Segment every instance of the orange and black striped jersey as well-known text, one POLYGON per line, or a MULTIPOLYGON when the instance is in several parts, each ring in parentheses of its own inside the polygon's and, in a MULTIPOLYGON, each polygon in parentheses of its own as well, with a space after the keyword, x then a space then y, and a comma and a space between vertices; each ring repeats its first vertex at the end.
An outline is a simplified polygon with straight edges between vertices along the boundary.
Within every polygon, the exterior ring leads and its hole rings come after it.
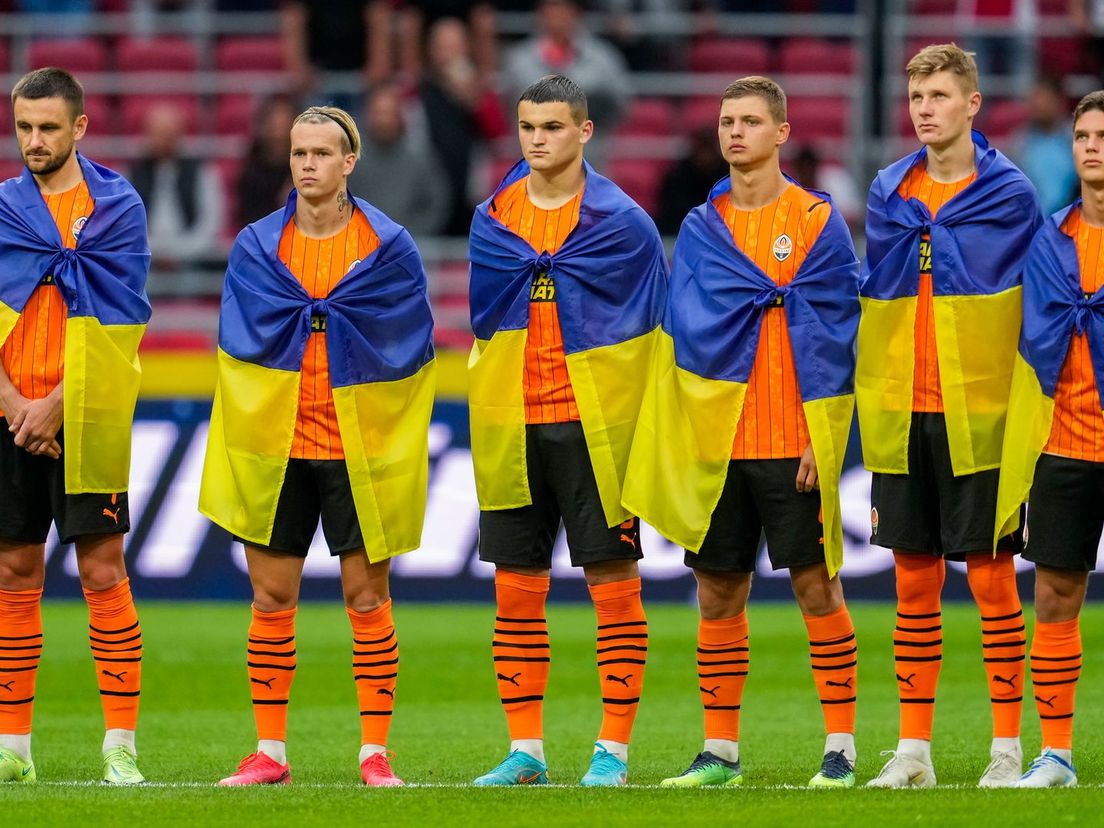
MULTIPOLYGON (((279 258, 300 282, 312 298, 325 299, 345 274, 379 247, 379 238, 362 212, 354 209, 351 221, 335 235, 324 239, 309 238, 300 232, 292 220, 283 231, 278 251, 279 258)), ((291 453, 292 459, 335 460, 344 458, 328 366, 324 318, 315 318, 305 351, 301 371, 298 410, 291 453)))
MULTIPOLYGON (((774 459, 800 457, 810 441, 795 369, 793 353, 784 308, 776 305, 764 313, 753 369, 749 377, 742 414, 737 429, 732 452, 732 459, 774 459)), ((830 206, 816 195, 791 184, 776 201, 754 211, 737 210, 726 193, 713 202, 733 235, 734 242, 765 274, 780 285, 790 284, 830 216, 830 206)))
MULTIPOLYGON (((1104 419, 1087 336, 1075 331, 1059 377, 1054 399, 1054 415, 1050 437, 1043 452, 1093 462, 1104 462, 1104 419)), ((1066 217, 1061 230, 1075 240, 1080 268, 1082 290, 1087 294, 1095 293, 1104 283, 1104 228, 1091 226, 1083 219, 1080 209, 1075 209, 1066 217)))
MULTIPOLYGON (((32 293, 12 331, 0 351, 0 364, 21 395, 29 399, 44 399, 61 381, 63 377, 67 306, 51 275, 46 275, 32 293)), ((84 179, 79 184, 62 193, 42 195, 54 219, 64 245, 75 249, 82 227, 95 207, 84 179)))
MULTIPOLYGON (((581 420, 568 374, 553 277, 539 272, 534 277, 530 290, 530 313, 526 344, 523 383, 526 423, 531 424, 557 423, 581 420)), ((556 253, 578 222, 582 191, 559 208, 548 210, 536 207, 527 196, 528 175, 509 186, 495 197, 490 215, 527 242, 538 252, 556 253)))
MULTIPOLYGON (((931 242, 928 233, 921 237, 919 270, 920 274, 915 326, 915 355, 913 405, 913 412, 943 412, 943 406, 939 373, 933 297, 931 242)), ((898 193, 905 201, 915 197, 927 207, 933 220, 944 205, 976 179, 976 172, 961 180, 946 184, 935 181, 927 171, 926 164, 922 162, 913 167, 899 186, 898 193)))

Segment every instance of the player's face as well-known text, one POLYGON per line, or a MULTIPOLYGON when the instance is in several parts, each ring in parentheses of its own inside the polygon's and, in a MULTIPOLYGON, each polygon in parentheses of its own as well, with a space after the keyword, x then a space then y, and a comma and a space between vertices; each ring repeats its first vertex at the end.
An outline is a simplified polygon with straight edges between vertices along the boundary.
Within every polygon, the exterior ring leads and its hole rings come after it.
POLYGON ((23 160, 33 174, 41 176, 50 175, 63 167, 72 155, 76 142, 82 138, 87 126, 87 116, 82 114, 74 120, 69 104, 61 97, 30 99, 20 97, 15 100, 13 108, 17 135, 23 160))
POLYGON ((578 125, 572 116, 570 106, 565 102, 535 103, 523 100, 518 106, 518 132, 522 154, 532 170, 544 173, 554 173, 581 162, 584 147, 593 133, 593 123, 589 119, 578 125))
POLYGON ((958 76, 945 70, 928 75, 911 79, 908 86, 910 116, 918 138, 923 144, 938 149, 952 145, 964 135, 968 135, 981 103, 981 95, 978 91, 966 92, 958 76))
POLYGON ((727 163, 734 169, 752 169, 777 156, 778 148, 789 138, 789 123, 778 123, 770 113, 767 101, 758 95, 749 95, 740 98, 723 100, 721 107, 718 125, 718 135, 721 153, 727 163))
POLYGON ((1092 110, 1082 114, 1074 126, 1073 145, 1073 154, 1075 165, 1079 178, 1085 183, 1099 187, 1104 185, 1104 111, 1092 110))
POLYGON ((319 123, 298 123, 291 128, 291 144, 290 165, 294 187, 303 198, 314 203, 336 198, 337 192, 345 188, 345 179, 352 171, 356 160, 353 154, 344 152, 343 146, 344 132, 336 122, 319 123))

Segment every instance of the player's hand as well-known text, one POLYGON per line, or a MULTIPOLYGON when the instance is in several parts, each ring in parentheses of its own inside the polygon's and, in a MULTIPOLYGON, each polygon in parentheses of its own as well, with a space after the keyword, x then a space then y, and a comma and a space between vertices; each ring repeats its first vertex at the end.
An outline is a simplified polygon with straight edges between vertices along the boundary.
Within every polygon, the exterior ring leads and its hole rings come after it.
POLYGON ((35 455, 43 455, 56 459, 60 456, 60 446, 56 439, 63 420, 63 405, 61 393, 52 393, 44 399, 29 401, 27 404, 11 423, 10 430, 15 433, 14 444, 35 455))
POLYGON ((804 451, 800 460, 796 481, 796 487, 798 492, 806 493, 811 492, 820 488, 817 469, 811 443, 804 451))

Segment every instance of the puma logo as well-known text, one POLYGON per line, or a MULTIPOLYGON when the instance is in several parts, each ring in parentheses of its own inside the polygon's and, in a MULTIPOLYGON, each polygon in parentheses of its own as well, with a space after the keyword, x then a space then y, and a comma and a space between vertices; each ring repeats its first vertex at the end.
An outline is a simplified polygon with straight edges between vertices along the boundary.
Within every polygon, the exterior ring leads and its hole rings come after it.
POLYGON ((118 525, 118 517, 121 507, 117 507, 114 511, 104 508, 101 514, 105 517, 110 517, 114 521, 115 525, 118 525))
POLYGON ((843 682, 838 682, 830 680, 826 680, 825 685, 831 687, 836 687, 852 689, 852 683, 853 677, 849 677, 843 682))
POLYGON ((1014 674, 1011 678, 1006 678, 999 675, 993 675, 993 683, 998 683, 1005 684, 1014 689, 1016 676, 1014 674))
POLYGON ((702 686, 699 686, 699 690, 704 694, 708 695, 715 699, 718 697, 716 691, 720 688, 720 684, 710 689, 708 689, 702 686))
POLYGON ((394 691, 384 688, 378 688, 376 695, 384 695, 394 698, 394 691))
POLYGON ((612 674, 607 674, 605 677, 605 681, 610 682, 616 682, 621 684, 626 687, 628 687, 628 679, 632 677, 632 674, 628 674, 622 678, 612 674))
POLYGON ((121 683, 124 683, 124 679, 122 677, 129 671, 123 671, 117 674, 104 669, 101 670, 101 675, 108 676, 114 678, 121 683))
POLYGON ((517 680, 518 676, 522 673, 519 671, 511 676, 507 676, 498 672, 496 676, 498 680, 508 682, 515 686, 519 687, 520 686, 517 680))
POLYGON ((267 689, 272 690, 271 683, 275 680, 275 676, 268 679, 262 679, 251 677, 250 680, 253 683, 264 685, 267 689))
POLYGON ((911 680, 916 676, 916 673, 911 673, 908 677, 904 677, 899 674, 895 674, 896 678, 899 682, 904 684, 911 688, 915 688, 911 680))
POLYGON ((11 690, 15 680, 12 680, 6 683, 0 683, 0 687, 1 687, 10 693, 15 691, 11 690))
POLYGON ((620 542, 625 543, 629 545, 635 550, 636 546, 636 542, 635 537, 622 533, 620 535, 620 542))
POLYGON ((1053 695, 1048 699, 1044 699, 1037 695, 1033 698, 1039 703, 1044 704, 1050 708, 1054 708, 1053 702, 1057 697, 1057 695, 1053 695))

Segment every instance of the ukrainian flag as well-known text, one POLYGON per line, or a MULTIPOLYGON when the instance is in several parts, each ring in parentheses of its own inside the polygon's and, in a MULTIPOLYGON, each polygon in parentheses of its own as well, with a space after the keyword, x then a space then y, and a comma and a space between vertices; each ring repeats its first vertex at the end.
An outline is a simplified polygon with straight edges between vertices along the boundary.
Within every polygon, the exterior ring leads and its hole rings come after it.
POLYGON ((701 548, 725 483, 748 381, 754 362, 765 310, 781 298, 791 339, 798 383, 820 480, 826 563, 833 577, 842 564, 843 537, 838 489, 853 411, 854 344, 858 320, 858 263, 846 223, 834 207, 824 228, 791 283, 781 287, 738 248, 712 201, 731 190, 727 176, 713 188, 706 203, 693 210, 684 222, 675 247, 669 299, 630 462, 623 504, 674 542, 694 552, 701 548))
POLYGON ((1023 281, 1023 323, 1013 376, 1007 423, 1004 436, 1004 455, 998 491, 995 540, 1018 528, 1021 504, 1028 499, 1038 459, 1050 436, 1055 408, 1054 399, 1059 377, 1068 353, 1074 332, 1087 335, 1100 402, 1104 409, 1104 290, 1087 296, 1082 290, 1081 269, 1075 240, 1060 229, 1071 211, 1081 209, 1079 201, 1049 217, 1036 235, 1028 252, 1023 281))
POLYGON ((64 354, 63 410, 65 490, 69 494, 122 492, 128 489, 132 423, 141 377, 138 348, 151 313, 145 290, 150 260, 144 205, 132 186, 121 175, 78 154, 78 160, 95 206, 73 250, 66 247, 30 170, 0 184, 0 345, 8 338, 33 291, 44 275, 52 275, 68 308, 64 354))
MULTIPOLYGON (((607 523, 612 526, 631 517, 620 502, 628 458, 662 316, 668 269, 661 240, 652 219, 622 191, 588 164, 578 223, 556 254, 541 253, 488 214, 494 195, 476 209, 470 236, 470 303, 475 342, 469 359, 471 440, 479 504, 484 511, 515 508, 531 504, 527 475, 523 386, 523 367, 529 317, 529 289, 535 273, 551 274, 555 284, 567 366, 607 523)), ((530 173, 524 160, 507 173, 495 194, 530 173)))
POLYGON ((363 200, 353 199, 380 239, 380 247, 343 277, 325 300, 312 299, 277 256, 280 237, 294 215, 297 195, 293 190, 286 207, 245 228, 237 238, 228 263, 220 320, 218 378, 200 494, 199 511, 236 536, 262 546, 269 544, 294 435, 301 367, 313 315, 327 316, 325 335, 337 417, 355 504, 369 559, 377 562, 420 546, 428 479, 428 430, 434 394, 435 366, 432 338, 433 325, 422 260, 408 232, 363 200))
POLYGON ((1035 190, 1022 172, 974 131, 977 180, 942 207, 934 221, 925 205, 917 199, 903 200, 896 191, 911 168, 926 158, 926 148, 881 171, 870 188, 867 218, 867 252, 860 288, 862 306, 855 385, 865 467, 874 472, 905 474, 912 412, 915 316, 919 283, 920 240, 930 233, 935 324, 941 384, 952 467, 956 476, 999 467, 1021 314, 1023 264, 1030 241, 1041 222, 1035 190))

